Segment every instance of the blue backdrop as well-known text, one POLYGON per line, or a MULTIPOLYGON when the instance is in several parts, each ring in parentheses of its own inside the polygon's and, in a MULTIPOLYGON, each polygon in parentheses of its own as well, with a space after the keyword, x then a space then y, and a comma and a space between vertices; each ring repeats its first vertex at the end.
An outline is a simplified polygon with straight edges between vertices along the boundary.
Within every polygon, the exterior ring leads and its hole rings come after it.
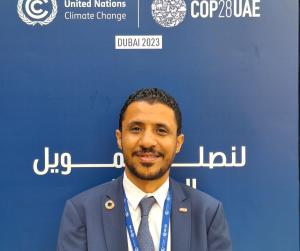
MULTIPOLYGON (((37 175, 33 170, 33 161, 39 158, 39 169, 43 168, 45 147, 49 147, 50 163, 54 162, 54 153, 70 153, 74 164, 112 163, 114 153, 118 151, 114 135, 118 122, 119 111, 128 94, 139 88, 155 86, 167 90, 179 101, 183 114, 183 129, 185 136, 185 143, 181 152, 176 158, 175 163, 194 163, 199 161, 199 146, 203 146, 206 159, 209 152, 222 152, 231 157, 231 147, 236 146, 237 159, 241 158, 241 146, 246 146, 246 163, 244 167, 173 167, 172 176, 182 182, 191 177, 198 181, 196 187, 223 201, 230 228, 235 251, 299 251, 299 219, 298 202, 299 198, 298 161, 298 88, 297 84, 298 50, 298 2, 276 0, 242 1, 243 5, 256 2, 258 17, 252 17, 230 17, 230 5, 239 1, 225 1, 222 10, 222 0, 214 1, 219 4, 214 16, 193 18, 191 14, 191 0, 186 1, 186 14, 182 23, 172 28, 166 28, 155 22, 151 15, 151 1, 140 0, 138 13, 137 0, 125 1, 126 6, 117 8, 107 7, 100 8, 90 7, 67 8, 64 1, 58 0, 56 17, 47 25, 29 25, 30 17, 21 1, 2 0, 0 4, 0 87, 0 109, 1 119, 0 142, 1 167, 0 186, 0 220, 1 224, 0 251, 55 251, 60 219, 66 199, 86 189, 121 175, 122 169, 110 167, 98 168, 73 168, 71 174, 51 173, 37 175), (155 50, 115 50, 115 35, 162 35, 163 48, 155 50), (95 13, 100 10, 109 13, 126 13, 126 20, 65 20, 65 12, 70 11, 78 13, 91 12, 95 13)), ((50 0, 44 7, 48 10, 48 18, 54 9, 50 0)), ((35 9, 43 8, 43 4, 36 4, 35 9)))

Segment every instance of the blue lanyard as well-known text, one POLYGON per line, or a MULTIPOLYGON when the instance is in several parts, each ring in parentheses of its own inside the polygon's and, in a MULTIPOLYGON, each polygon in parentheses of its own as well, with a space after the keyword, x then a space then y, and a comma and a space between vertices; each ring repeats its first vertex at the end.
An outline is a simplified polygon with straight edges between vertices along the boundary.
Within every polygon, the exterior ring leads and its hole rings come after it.
MULTIPOLYGON (((161 230, 160 240, 159 251, 166 251, 167 249, 167 245, 169 230, 170 215, 171 211, 172 201, 172 192, 170 188, 169 188, 166 200, 165 199, 164 205, 162 221, 161 230)), ((131 215, 129 210, 128 203, 125 193, 124 194, 124 201, 125 215, 126 225, 129 235, 130 239, 133 249, 133 251, 138 251, 140 250, 137 238, 132 221, 131 215)))

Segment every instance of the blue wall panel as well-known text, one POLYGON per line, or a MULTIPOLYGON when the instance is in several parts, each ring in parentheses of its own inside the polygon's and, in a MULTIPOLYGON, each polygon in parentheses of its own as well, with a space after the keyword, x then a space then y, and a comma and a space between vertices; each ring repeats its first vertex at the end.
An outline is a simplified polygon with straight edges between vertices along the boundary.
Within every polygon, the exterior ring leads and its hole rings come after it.
MULTIPOLYGON (((74 164, 95 163, 112 163, 114 153, 118 151, 113 133, 118 125, 119 111, 128 94, 139 88, 155 86, 167 90, 179 101, 183 114, 183 128, 186 143, 174 162, 193 163, 199 161, 199 146, 204 146, 206 158, 209 152, 221 151, 230 157, 232 146, 236 146, 239 159, 241 146, 246 146, 246 163, 244 167, 209 168, 173 167, 171 176, 183 182, 188 178, 196 178, 197 188, 209 193, 223 202, 228 219, 234 247, 238 251, 299 251, 299 218, 298 203, 299 199, 298 150, 298 48, 298 1, 263 0, 256 1, 260 8, 260 17, 219 18, 217 11, 212 18, 191 18, 191 1, 186 1, 187 12, 183 22, 172 28, 165 28, 157 24, 151 16, 151 1, 140 1, 140 28, 137 27, 137 1, 126 1, 126 8, 102 8, 106 12, 124 12, 127 16, 125 21, 77 20, 66 20, 63 15, 68 9, 61 0, 57 1, 58 13, 54 20, 46 26, 25 24, 18 16, 17 1, 2 0, 0 4, 0 119, 1 123, 0 138, 1 171, 0 180, 0 220, 2 227, 0 238, 0 250, 19 251, 55 251, 60 219, 65 200, 83 190, 112 179, 122 174, 122 169, 112 168, 74 168, 70 175, 52 174, 36 175, 33 170, 33 160, 39 159, 39 168, 43 166, 44 147, 49 147, 51 162, 55 153, 70 153, 74 164), (163 50, 115 50, 115 35, 162 35, 163 50)), ((78 12, 96 12, 95 8, 74 8, 78 12)), ((50 0, 44 7, 51 12, 50 0)))

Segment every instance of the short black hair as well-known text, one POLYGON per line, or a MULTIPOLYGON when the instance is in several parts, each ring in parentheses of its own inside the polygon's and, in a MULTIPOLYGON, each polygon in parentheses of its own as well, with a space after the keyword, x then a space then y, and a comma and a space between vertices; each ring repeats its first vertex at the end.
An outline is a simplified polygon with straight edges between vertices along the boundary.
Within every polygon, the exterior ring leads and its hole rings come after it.
POLYGON ((174 98, 163 90, 156 88, 146 88, 138 90, 129 96, 125 102, 120 112, 119 119, 119 129, 121 132, 122 128, 122 122, 124 118, 124 114, 128 106, 132 103, 138 101, 143 101, 147 102, 151 104, 156 103, 160 103, 166 105, 171 108, 174 112, 177 125, 177 135, 181 134, 182 126, 182 118, 180 109, 178 104, 174 98))

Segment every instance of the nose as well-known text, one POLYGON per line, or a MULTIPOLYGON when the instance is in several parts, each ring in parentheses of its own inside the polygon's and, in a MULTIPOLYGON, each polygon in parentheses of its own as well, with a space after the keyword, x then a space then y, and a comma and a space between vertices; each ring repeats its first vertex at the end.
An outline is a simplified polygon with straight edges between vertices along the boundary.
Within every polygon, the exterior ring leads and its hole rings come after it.
POLYGON ((155 135, 151 130, 145 130, 143 134, 141 135, 140 142, 139 142, 141 147, 146 148, 150 148, 156 146, 157 143, 155 135))

